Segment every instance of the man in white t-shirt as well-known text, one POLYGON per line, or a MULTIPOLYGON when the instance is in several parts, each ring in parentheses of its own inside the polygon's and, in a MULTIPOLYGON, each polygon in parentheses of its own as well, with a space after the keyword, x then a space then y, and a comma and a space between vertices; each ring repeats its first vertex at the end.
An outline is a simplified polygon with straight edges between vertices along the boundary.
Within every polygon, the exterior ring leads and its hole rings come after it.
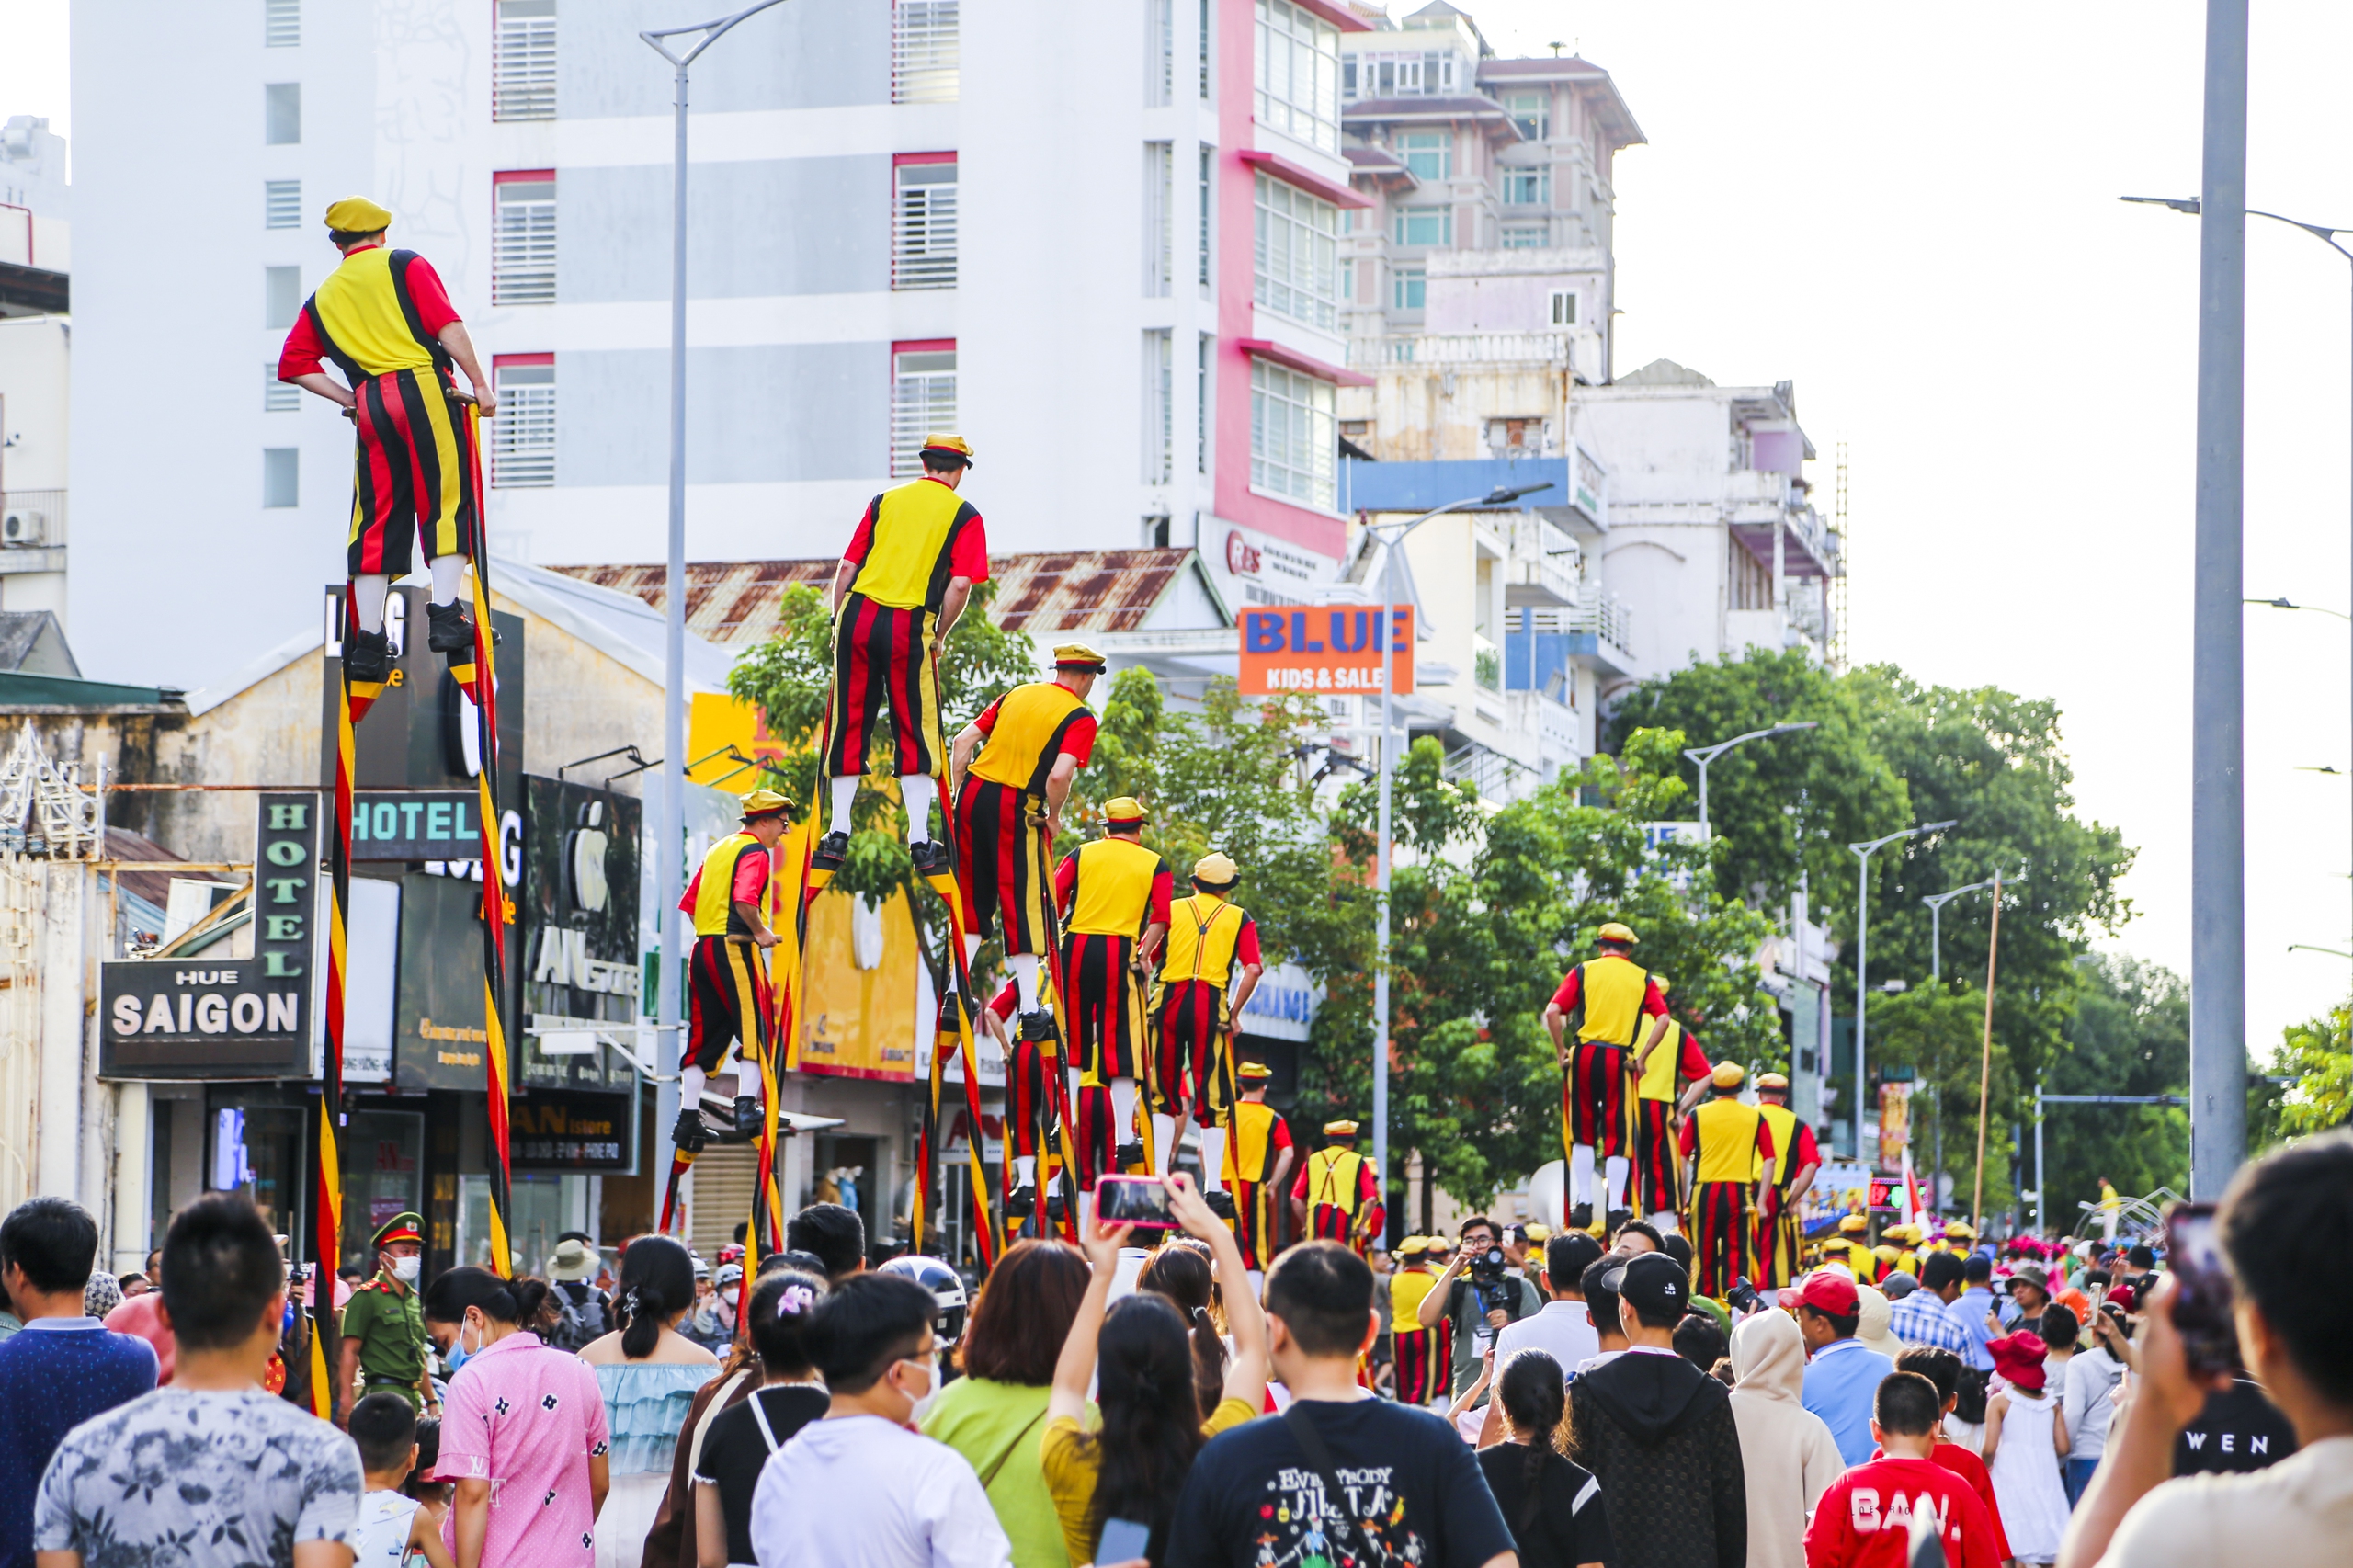
POLYGON ((1600 1244, 1586 1232, 1572 1231, 1548 1239, 1538 1279, 1547 1294, 1547 1302, 1537 1313, 1502 1327, 1495 1339, 1496 1375, 1520 1351, 1533 1349, 1548 1352, 1568 1375, 1600 1352, 1599 1337, 1588 1312, 1581 1281, 1586 1267, 1601 1256, 1600 1244))
POLYGON ((2353 1353, 2347 1332, 2347 1302, 2353 1300, 2353 1133, 2339 1131, 2311 1139, 2240 1169, 2224 1195, 2214 1228, 2231 1280, 2238 1351, 2245 1369, 2294 1426, 2298 1452, 2257 1472, 2171 1476, 2177 1436, 2203 1410, 2209 1392, 2231 1385, 2232 1370, 2191 1369, 2175 1314, 2194 1259, 2178 1258, 2146 1299, 2135 1391, 2111 1425, 2101 1463, 2073 1515, 2058 1562, 2066 1568, 2343 1568, 2353 1542, 2353 1353))
POLYGON ((943 1386, 933 1324, 938 1309, 931 1293, 903 1275, 855 1275, 835 1286, 813 1321, 813 1349, 832 1397, 826 1418, 809 1424, 766 1461, 754 1494, 750 1531, 760 1568, 1009 1568, 1010 1545, 971 1465, 959 1452, 909 1429, 943 1386))

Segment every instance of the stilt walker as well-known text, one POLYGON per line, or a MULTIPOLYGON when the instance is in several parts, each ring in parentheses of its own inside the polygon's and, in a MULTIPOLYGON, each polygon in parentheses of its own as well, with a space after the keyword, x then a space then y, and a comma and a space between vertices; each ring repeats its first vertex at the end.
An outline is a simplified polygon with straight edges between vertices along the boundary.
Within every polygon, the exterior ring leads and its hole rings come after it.
POLYGON ((1234 1069, 1241 1096, 1233 1112, 1233 1134, 1226 1146, 1223 1175, 1233 1195, 1236 1210, 1235 1234, 1254 1287, 1261 1282, 1278 1250, 1278 1217, 1285 1211, 1289 1176, 1297 1156, 1286 1119, 1265 1101, 1272 1072, 1263 1062, 1243 1062, 1234 1069))
POLYGON ((1418 1309, 1437 1283, 1438 1276, 1429 1264, 1430 1238, 1410 1235, 1400 1242, 1396 1254, 1398 1266, 1390 1279, 1395 1397, 1400 1403, 1427 1408, 1434 1399, 1450 1398, 1452 1339, 1451 1324, 1444 1322, 1431 1327, 1418 1327, 1418 1309))
POLYGON ((1613 920, 1597 932, 1597 957, 1570 971, 1542 1015, 1563 1072, 1563 1108, 1564 1153, 1568 1160, 1572 1228, 1591 1230, 1597 1218, 1612 1232, 1632 1214, 1625 1209, 1632 1116, 1628 1074, 1643 1018, 1662 1019, 1668 1015, 1663 993, 1629 955, 1638 939, 1631 928, 1613 920), (1597 1153, 1604 1165, 1605 1188, 1597 1193, 1594 1182, 1597 1153), (1574 1044, 1565 1039, 1570 1014, 1580 1013, 1574 1044))
POLYGON ((1788 1077, 1779 1073, 1766 1073, 1757 1078, 1758 1107, 1775 1150, 1759 1221, 1759 1286, 1794 1286, 1800 1274, 1802 1207, 1822 1161, 1813 1131, 1788 1106, 1788 1077))
POLYGON ((1160 1175, 1174 1170, 1184 1120, 1189 1115, 1200 1131, 1200 1165, 1205 1200, 1229 1221, 1235 1216, 1231 1197, 1223 1192, 1223 1147, 1237 1091, 1232 1046, 1232 1025, 1255 990, 1264 968, 1255 920, 1230 899, 1240 872, 1229 856, 1214 851, 1197 861, 1190 878, 1195 893, 1172 903, 1165 958, 1152 1010, 1157 1043, 1154 1129, 1160 1175))
MULTIPOLYGON (((1695 1038, 1671 1017, 1652 1021, 1644 1045, 1631 1063, 1636 1081, 1632 1162, 1636 1206, 1651 1224, 1665 1231, 1677 1227, 1681 1187, 1676 1140, 1677 1118, 1691 1109, 1705 1092, 1711 1068, 1695 1038), (1678 1085, 1687 1080, 1689 1085, 1677 1100, 1678 1085)), ((1662 994, 1670 988, 1665 976, 1652 977, 1662 994)))
POLYGON ((1072 1065, 1076 1070, 1078 1183, 1081 1193, 1091 1195, 1098 1175, 1141 1169, 1144 1148, 1135 1134, 1139 1081, 1147 1064, 1147 1017, 1140 983, 1155 960, 1170 920, 1174 877, 1165 859, 1140 843, 1147 813, 1133 797, 1120 797, 1105 803, 1106 837, 1076 848, 1062 859, 1055 875, 1055 901, 1065 920, 1060 974, 1069 986, 1063 1004, 1069 1016, 1072 1065))
POLYGON ((1773 1154, 1771 1134, 1756 1107, 1743 1103, 1738 1096, 1746 1073, 1737 1062, 1726 1062, 1715 1066, 1709 1080, 1711 1096, 1683 1120, 1679 1146, 1693 1176, 1688 1233, 1694 1248, 1695 1288, 1699 1293, 1722 1300, 1738 1279, 1756 1280, 1756 1221, 1773 1154))
POLYGON ((1327 1122, 1323 1129, 1328 1146, 1309 1156, 1290 1194, 1293 1215, 1305 1239, 1339 1242, 1362 1256, 1369 1252, 1373 1239, 1385 1234, 1385 1213, 1377 1176, 1370 1161, 1355 1150, 1359 1124, 1346 1119, 1327 1122))

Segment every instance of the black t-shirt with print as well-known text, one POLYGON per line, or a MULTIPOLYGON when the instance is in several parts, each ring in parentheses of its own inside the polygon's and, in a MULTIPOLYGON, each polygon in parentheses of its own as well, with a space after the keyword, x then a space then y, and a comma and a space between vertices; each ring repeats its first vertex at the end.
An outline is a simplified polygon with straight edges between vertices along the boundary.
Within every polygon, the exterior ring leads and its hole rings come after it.
POLYGON ((1519 1568, 1576 1568, 1577 1564, 1612 1562, 1616 1556, 1601 1488, 1592 1473, 1554 1452, 1544 1453, 1535 1510, 1529 1509, 1526 1485, 1529 1447, 1508 1441, 1479 1451, 1478 1461, 1499 1507, 1518 1543, 1519 1568))
POLYGON ((754 1394, 767 1420, 769 1434, 764 1435, 749 1399, 728 1408, 712 1419, 703 1439, 694 1480, 717 1486, 726 1525, 729 1563, 748 1564, 756 1562, 749 1528, 753 1499, 761 1471, 770 1454, 767 1435, 779 1449, 806 1424, 824 1418, 830 1405, 829 1394, 821 1387, 798 1385, 764 1388, 754 1394))
POLYGON ((2264 1469, 2294 1453, 2298 1446, 2294 1428, 2253 1379, 2241 1376, 2227 1390, 2211 1392, 2200 1414, 2176 1438, 2172 1474, 2249 1472, 2264 1469))
POLYGON ((1446 1421, 1427 1412, 1369 1398, 1355 1402, 1302 1402, 1302 1407, 1329 1448, 1339 1484, 1349 1494, 1343 1507, 1331 1506, 1321 1481, 1283 1419, 1262 1417, 1213 1439, 1198 1457, 1176 1506, 1164 1568, 1244 1568, 1254 1564, 1352 1559, 1371 1568, 1413 1562, 1418 1568, 1476 1568, 1515 1549, 1513 1538, 1472 1451, 1446 1421))

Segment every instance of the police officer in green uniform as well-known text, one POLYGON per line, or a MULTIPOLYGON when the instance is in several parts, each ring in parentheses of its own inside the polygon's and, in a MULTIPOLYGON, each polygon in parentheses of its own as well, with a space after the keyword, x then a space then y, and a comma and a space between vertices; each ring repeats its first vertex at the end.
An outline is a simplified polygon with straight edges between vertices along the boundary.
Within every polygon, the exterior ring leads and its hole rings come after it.
POLYGON ((338 1423, 347 1419, 350 1409, 367 1392, 395 1391, 431 1415, 440 1414, 426 1370, 428 1345, 423 1321, 418 1286, 422 1259, 422 1217, 406 1211, 389 1220, 372 1237, 380 1266, 375 1278, 357 1288, 342 1311, 338 1390, 343 1395, 336 1412, 338 1423))

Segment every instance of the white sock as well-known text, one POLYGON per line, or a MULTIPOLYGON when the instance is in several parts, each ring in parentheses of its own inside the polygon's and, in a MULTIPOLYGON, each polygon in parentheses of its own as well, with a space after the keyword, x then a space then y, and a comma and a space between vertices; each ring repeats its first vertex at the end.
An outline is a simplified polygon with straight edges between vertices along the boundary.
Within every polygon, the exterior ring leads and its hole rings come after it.
POLYGON ((383 574, 363 574, 354 579, 356 606, 360 630, 379 633, 384 630, 386 606, 390 578, 383 574))
POLYGON ((1039 1010, 1040 1003, 1038 980, 1040 965, 1038 954, 1014 954, 1008 956, 1008 961, 1013 971, 1017 988, 1019 1010, 1025 1014, 1039 1010))
POLYGON ((1679 1228, 1678 1216, 1674 1210, 1654 1211, 1647 1216, 1648 1221, 1664 1233, 1677 1233, 1679 1228))
POLYGON ((680 1069, 680 1096, 682 1108, 699 1109, 706 1082, 706 1074, 703 1070, 688 1064, 680 1069))
POLYGON ((1037 1157, 1033 1155, 1015 1155, 1016 1175, 1016 1188, 1034 1186, 1037 1157))
POLYGON ((1157 1174, 1165 1176, 1173 1169, 1177 1139, 1177 1123, 1174 1117, 1155 1113, 1151 1117, 1157 1174))
POLYGON ((1595 1163, 1593 1147, 1578 1143, 1572 1148, 1570 1160, 1571 1193, 1571 1205, 1592 1203, 1594 1196, 1594 1181, 1595 1163))
POLYGON ((859 781, 859 775, 837 776, 830 780, 832 811, 829 831, 845 834, 852 831, 852 806, 859 781))
POLYGON ((1608 1209, 1613 1210, 1623 1208, 1631 1168, 1629 1158, 1624 1156, 1608 1156, 1605 1168, 1608 1209))
POLYGON ((1223 1191, 1222 1172, 1225 1130, 1213 1126, 1203 1130, 1199 1133, 1202 1173, 1201 1189, 1205 1191, 1223 1191))
POLYGON ((934 779, 925 775, 902 775, 899 781, 908 818, 907 841, 910 845, 931 842, 930 813, 936 791, 934 779))
POLYGON ((976 960, 978 952, 984 939, 982 935, 969 932, 964 936, 965 960, 968 969, 976 960))
POLYGON ((1115 1077, 1109 1086, 1112 1109, 1114 1144, 1137 1141, 1134 1115, 1138 1095, 1138 1084, 1133 1078, 1115 1077))
POLYGON ((428 564, 431 580, 430 602, 435 605, 449 605, 458 599, 469 562, 467 557, 454 553, 435 557, 428 564))

